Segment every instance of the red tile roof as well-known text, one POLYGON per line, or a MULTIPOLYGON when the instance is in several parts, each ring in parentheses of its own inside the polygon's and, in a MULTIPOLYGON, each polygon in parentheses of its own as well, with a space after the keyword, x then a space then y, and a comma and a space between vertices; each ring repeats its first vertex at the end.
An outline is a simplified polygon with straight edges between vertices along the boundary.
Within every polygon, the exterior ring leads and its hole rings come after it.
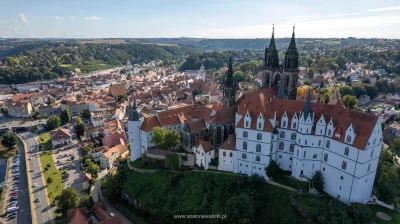
POLYGON ((195 143, 194 147, 197 148, 201 145, 205 152, 209 152, 213 150, 214 150, 214 146, 212 145, 211 141, 204 141, 204 140, 200 138, 196 141, 196 145, 195 143))
POLYGON ((54 140, 59 140, 68 138, 72 138, 72 136, 69 130, 62 128, 58 128, 60 129, 56 129, 58 130, 53 134, 51 139, 54 140))
POLYGON ((112 95, 119 95, 126 94, 127 92, 126 88, 125 88, 124 84, 114 84, 109 87, 109 90, 112 95))
POLYGON ((229 150, 233 150, 235 149, 236 141, 236 136, 234 133, 233 135, 229 135, 229 136, 226 140, 220 147, 220 149, 229 150))
POLYGON ((71 224, 88 224, 88 219, 87 214, 88 212, 86 207, 80 207, 82 208, 72 209, 71 209, 67 211, 68 223, 71 224))

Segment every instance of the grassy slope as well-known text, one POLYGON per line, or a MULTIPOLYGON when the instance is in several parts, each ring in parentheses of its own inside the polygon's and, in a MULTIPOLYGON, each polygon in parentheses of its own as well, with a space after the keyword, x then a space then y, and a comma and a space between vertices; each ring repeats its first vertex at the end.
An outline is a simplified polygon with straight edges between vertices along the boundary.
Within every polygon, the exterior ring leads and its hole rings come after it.
POLYGON ((375 223, 380 224, 385 224, 389 223, 390 224, 400 223, 400 214, 393 212, 393 211, 383 207, 374 205, 372 205, 370 206, 372 218, 375 223), (391 216, 392 219, 388 222, 381 219, 376 216, 376 213, 379 212, 379 211, 385 213, 390 216, 391 216))
POLYGON ((48 154, 40 156, 40 161, 43 169, 45 180, 47 187, 48 196, 50 200, 50 202, 53 202, 54 198, 59 195, 60 195, 64 187, 62 182, 61 179, 61 171, 57 170, 53 160, 52 154, 48 154), (47 183, 47 178, 50 177, 53 179, 52 183, 50 184, 47 183), (49 169, 45 172, 44 169, 47 165, 47 163, 51 165, 49 169))

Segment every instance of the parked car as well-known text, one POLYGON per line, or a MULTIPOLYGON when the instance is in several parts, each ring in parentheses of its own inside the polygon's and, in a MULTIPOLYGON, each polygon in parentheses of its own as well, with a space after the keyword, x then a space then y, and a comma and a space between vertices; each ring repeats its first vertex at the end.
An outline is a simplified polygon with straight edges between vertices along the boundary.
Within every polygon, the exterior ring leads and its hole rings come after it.
POLYGON ((40 199, 38 198, 37 197, 34 201, 34 203, 40 202, 40 199))
POLYGON ((34 182, 33 187, 37 187, 37 183, 35 183, 34 182))

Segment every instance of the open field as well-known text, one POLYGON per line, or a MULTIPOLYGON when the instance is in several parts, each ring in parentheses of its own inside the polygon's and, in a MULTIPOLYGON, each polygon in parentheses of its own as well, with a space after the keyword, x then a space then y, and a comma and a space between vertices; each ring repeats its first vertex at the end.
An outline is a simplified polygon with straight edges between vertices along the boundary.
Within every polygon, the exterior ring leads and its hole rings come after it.
POLYGON ((396 213, 393 211, 388 209, 381 206, 376 205, 372 205, 370 206, 372 219, 375 223, 380 224, 391 224, 400 223, 400 214, 396 213), (390 216, 391 218, 391 220, 389 221, 385 221, 377 217, 376 214, 378 212, 382 212, 390 216))
POLYGON ((46 153, 40 156, 40 160, 42 168, 44 174, 44 178, 47 185, 46 184, 48 194, 48 198, 49 198, 51 203, 53 202, 56 196, 60 195, 62 191, 64 188, 61 178, 61 171, 57 170, 53 160, 52 155, 51 153, 46 153), (52 179, 52 183, 47 183, 47 178, 49 177, 53 178, 52 179), (47 171, 45 171, 45 167, 48 167, 47 171), (49 168, 48 165, 46 164, 51 164, 49 168))

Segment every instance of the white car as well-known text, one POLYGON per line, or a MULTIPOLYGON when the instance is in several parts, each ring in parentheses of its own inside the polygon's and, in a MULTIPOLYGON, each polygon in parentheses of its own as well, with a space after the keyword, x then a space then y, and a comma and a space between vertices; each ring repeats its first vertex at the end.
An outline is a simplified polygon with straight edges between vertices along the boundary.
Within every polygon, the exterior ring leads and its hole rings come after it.
POLYGON ((34 182, 33 187, 37 187, 37 183, 35 183, 34 182))
POLYGON ((32 157, 29 157, 29 160, 32 160, 32 157))

